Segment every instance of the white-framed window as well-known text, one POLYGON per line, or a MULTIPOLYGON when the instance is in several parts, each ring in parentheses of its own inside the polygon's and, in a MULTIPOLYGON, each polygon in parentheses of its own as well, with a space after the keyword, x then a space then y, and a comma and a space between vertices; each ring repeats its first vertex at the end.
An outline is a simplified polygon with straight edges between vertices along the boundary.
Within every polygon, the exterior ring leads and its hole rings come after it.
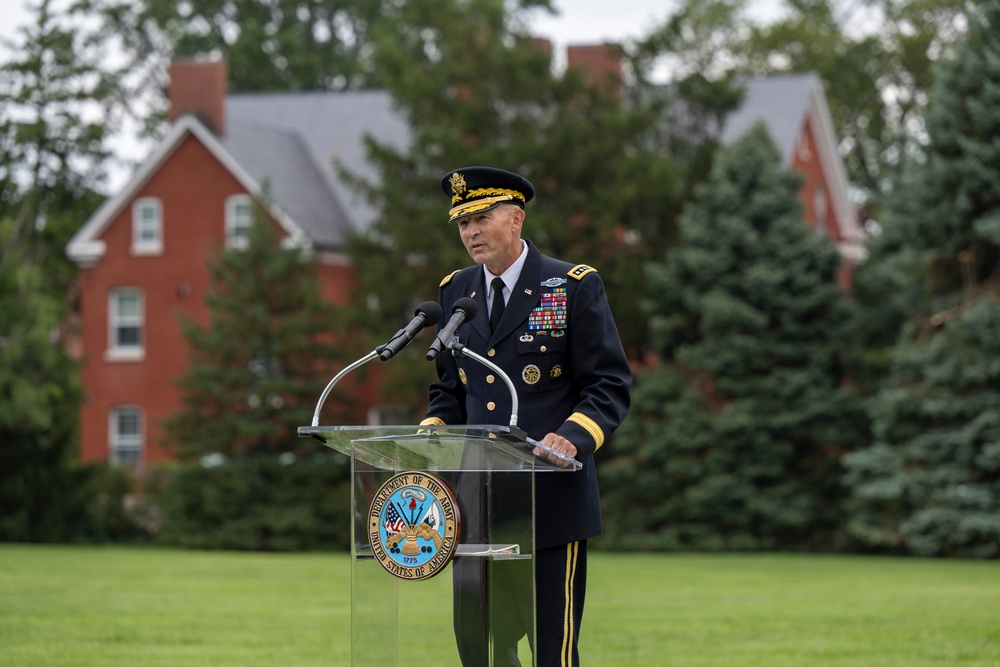
POLYGON ((161 254, 163 250, 162 204, 158 198, 140 198, 133 203, 133 230, 132 253, 138 255, 161 254))
POLYGON ((142 291, 133 287, 120 287, 112 290, 109 295, 108 317, 109 321, 109 338, 106 358, 113 360, 138 360, 144 358, 144 308, 142 291))
POLYGON ((111 409, 109 416, 109 462, 113 464, 137 464, 142 462, 144 445, 143 426, 143 413, 140 407, 134 406, 117 406, 111 409))
POLYGON ((250 231, 253 223, 253 208, 251 196, 241 194, 228 197, 225 206, 225 222, 226 244, 230 247, 245 247, 248 243, 250 231))

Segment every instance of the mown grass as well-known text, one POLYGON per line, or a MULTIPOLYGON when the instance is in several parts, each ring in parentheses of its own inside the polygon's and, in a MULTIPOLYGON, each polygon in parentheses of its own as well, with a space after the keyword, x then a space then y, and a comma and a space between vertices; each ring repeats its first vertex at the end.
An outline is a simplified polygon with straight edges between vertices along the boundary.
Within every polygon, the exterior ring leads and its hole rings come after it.
MULTIPOLYGON (((585 664, 628 667, 752 667, 1000 665, 1000 562, 773 554, 731 555, 591 554, 587 608, 581 648, 585 664)), ((116 667, 184 665, 188 667, 340 666, 350 664, 350 574, 347 554, 262 554, 178 551, 162 549, 0 545, 0 664, 4 667, 116 667)), ((428 602, 446 616, 450 599, 428 602)), ((408 655, 405 664, 415 667, 427 665, 416 655, 408 655)))

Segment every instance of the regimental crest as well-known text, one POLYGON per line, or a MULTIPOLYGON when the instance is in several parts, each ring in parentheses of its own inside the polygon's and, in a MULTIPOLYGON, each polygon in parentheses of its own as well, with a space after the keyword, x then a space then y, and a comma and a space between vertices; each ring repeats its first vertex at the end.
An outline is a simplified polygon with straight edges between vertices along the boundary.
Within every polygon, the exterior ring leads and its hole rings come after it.
POLYGON ((453 195, 461 195, 466 191, 467 187, 466 182, 462 174, 456 172, 449 177, 449 181, 453 195))
POLYGON ((422 472, 403 472, 387 480, 378 491, 371 504, 368 517, 369 542, 374 556, 391 575, 401 579, 415 581, 433 577, 444 569, 453 557, 460 538, 460 520, 458 507, 452 492, 443 480, 433 475, 422 472))

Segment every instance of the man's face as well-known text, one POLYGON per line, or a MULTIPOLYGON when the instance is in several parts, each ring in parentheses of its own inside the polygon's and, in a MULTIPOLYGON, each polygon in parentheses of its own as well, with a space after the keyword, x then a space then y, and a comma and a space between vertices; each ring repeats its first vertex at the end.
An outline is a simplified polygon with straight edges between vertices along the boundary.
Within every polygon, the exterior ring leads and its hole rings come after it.
POLYGON ((520 232, 525 212, 519 207, 512 205, 503 205, 488 211, 460 218, 457 223, 462 241, 472 259, 478 264, 486 266, 494 275, 498 275, 511 266, 521 253, 520 232))

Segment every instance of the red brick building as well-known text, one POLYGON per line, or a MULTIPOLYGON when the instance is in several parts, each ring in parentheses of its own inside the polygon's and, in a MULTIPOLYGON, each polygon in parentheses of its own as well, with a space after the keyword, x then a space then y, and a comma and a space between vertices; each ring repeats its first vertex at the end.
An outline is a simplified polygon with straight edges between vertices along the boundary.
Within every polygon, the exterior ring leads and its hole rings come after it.
MULTIPOLYGON (((175 382, 187 370, 187 351, 178 316, 182 313, 201 323, 209 320, 203 297, 209 286, 208 257, 226 244, 239 244, 252 222, 251 202, 266 191, 272 220, 286 242, 303 248, 317 256, 324 297, 342 303, 355 285, 352 269, 341 248, 345 231, 366 227, 377 213, 338 178, 335 163, 363 176, 376 177, 365 158, 362 139, 367 133, 401 148, 409 141, 408 129, 385 91, 319 92, 227 95, 225 64, 216 62, 183 62, 170 67, 170 131, 122 189, 107 201, 68 243, 67 254, 78 266, 81 319, 82 382, 87 394, 81 412, 81 459, 87 461, 151 463, 170 456, 159 447, 160 423, 181 405, 175 382)), ((807 223, 836 240, 847 260, 842 282, 849 280, 849 266, 863 258, 861 239, 821 85, 814 75, 748 81, 745 103, 722 130, 723 144, 735 140, 757 120, 767 124, 788 166, 804 173, 803 199, 807 223)), ((571 64, 587 63, 601 82, 621 72, 616 48, 571 50, 571 64)), ((377 404, 373 397, 368 420, 377 419, 377 404)))
POLYGON ((850 285, 853 268, 867 258, 867 252, 863 244, 864 235, 858 221, 857 209, 849 198, 849 185, 844 164, 837 150, 837 138, 821 82, 816 74, 793 74, 745 81, 745 94, 740 108, 728 117, 721 135, 722 144, 727 145, 735 141, 758 122, 763 122, 780 150, 784 167, 799 172, 804 180, 800 193, 806 223, 817 232, 832 238, 844 260, 836 279, 845 291, 850 285))
POLYGON ((84 461, 153 462, 170 456, 159 447, 161 422, 181 405, 175 382, 187 370, 187 350, 178 315, 184 314, 201 323, 209 321, 203 298, 211 282, 206 260, 225 244, 239 244, 253 222, 252 199, 266 190, 271 205, 270 216, 286 242, 303 247, 317 256, 324 297, 342 304, 356 283, 350 265, 340 246, 345 231, 367 223, 374 213, 345 189, 334 173, 334 156, 353 170, 364 171, 361 137, 366 132, 378 132, 385 138, 406 141, 406 128, 391 111, 387 93, 264 95, 226 95, 226 65, 215 62, 184 62, 171 67, 169 119, 173 127, 120 192, 108 200, 68 243, 67 254, 79 266, 80 345, 83 358, 82 381, 86 394, 81 413, 81 457, 84 461))

